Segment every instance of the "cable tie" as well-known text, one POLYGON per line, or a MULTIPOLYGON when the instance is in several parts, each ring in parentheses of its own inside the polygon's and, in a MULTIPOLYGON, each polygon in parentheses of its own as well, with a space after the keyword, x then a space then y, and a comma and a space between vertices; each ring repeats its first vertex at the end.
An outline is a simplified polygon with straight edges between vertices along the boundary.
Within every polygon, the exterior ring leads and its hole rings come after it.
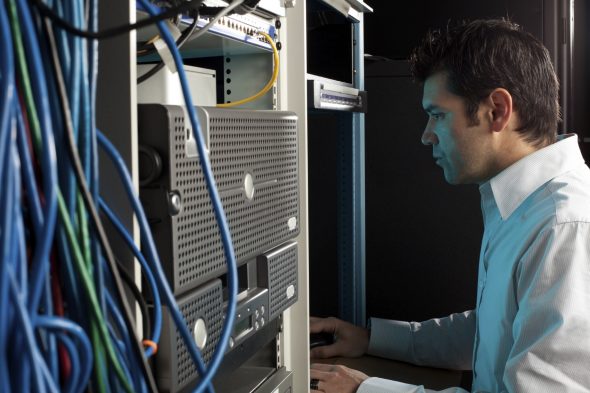
POLYGON ((154 352, 153 353, 154 356, 157 353, 158 349, 158 344, 153 341, 148 339, 144 339, 142 342, 142 343, 145 347, 149 347, 153 348, 154 352))

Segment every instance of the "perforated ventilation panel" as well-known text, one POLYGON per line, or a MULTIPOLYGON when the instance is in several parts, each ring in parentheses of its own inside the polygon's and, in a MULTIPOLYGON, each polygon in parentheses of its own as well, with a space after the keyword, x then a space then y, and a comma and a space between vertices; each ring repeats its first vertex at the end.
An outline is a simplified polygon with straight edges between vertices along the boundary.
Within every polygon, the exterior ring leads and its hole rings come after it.
MULTIPOLYGON (((296 236, 299 231, 299 215, 297 153, 297 117, 291 112, 198 108, 201 124, 208 134, 211 166, 228 221, 238 263, 256 256, 296 236)), ((140 143, 158 150, 164 164, 162 176, 142 187, 142 200, 150 218, 163 262, 170 265, 166 269, 176 294, 181 293, 225 272, 226 266, 219 230, 198 158, 186 156, 187 133, 183 109, 177 106, 140 105, 140 143), (173 193, 180 197, 182 209, 176 215, 170 200, 173 193)))
POLYGON ((259 257, 259 263, 263 262, 259 267, 259 273, 264 276, 258 280, 267 285, 269 289, 269 314, 268 319, 272 320, 297 301, 298 294, 297 263, 298 256, 297 251, 297 243, 291 242, 259 257))
MULTIPOLYGON (((179 299, 178 306, 186 321, 189 331, 194 335, 195 325, 200 318, 204 324, 207 337, 205 346, 201 353, 204 363, 208 364, 220 339, 223 319, 223 304, 222 285, 220 279, 212 282, 179 299)), ((165 325, 163 327, 159 352, 156 356, 157 364, 156 368, 159 387, 161 391, 177 392, 190 384, 195 382, 199 375, 185 344, 170 316, 166 313, 165 325)))

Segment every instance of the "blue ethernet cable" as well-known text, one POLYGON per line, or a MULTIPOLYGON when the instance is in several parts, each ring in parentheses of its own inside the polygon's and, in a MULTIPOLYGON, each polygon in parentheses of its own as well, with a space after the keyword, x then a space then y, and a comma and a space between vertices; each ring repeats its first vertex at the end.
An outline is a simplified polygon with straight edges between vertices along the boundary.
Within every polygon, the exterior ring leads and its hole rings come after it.
MULTIPOLYGON (((0 177, 8 176, 9 171, 4 165, 2 157, 5 157, 9 141, 7 137, 10 131, 15 91, 14 80, 14 66, 12 36, 4 2, 0 6, 0 48, 2 52, 0 56, 0 90, 0 177)), ((0 304, 9 306, 0 308, 0 364, 7 365, 7 338, 9 323, 10 304, 8 297, 9 278, 8 273, 8 264, 0 262, 0 304)), ((0 390, 4 392, 10 392, 9 377, 6 366, 2 366, 0 370, 0 390)), ((9 214, 4 208, 0 215, 0 222, 5 233, 7 228, 2 216, 9 214)), ((9 256, 7 248, 2 250, 2 262, 6 261, 9 256)), ((5 189, 0 200, 8 198, 9 190, 5 189)))
POLYGON ((140 390, 141 385, 142 374, 135 363, 133 356, 127 356, 125 348, 132 348, 132 343, 124 322, 117 305, 108 291, 105 291, 105 298, 107 302, 107 310, 111 320, 115 323, 115 327, 109 326, 109 331, 114 342, 118 342, 117 337, 122 337, 122 345, 115 345, 117 355, 120 360, 120 362, 126 373, 129 381, 133 381, 135 391, 143 393, 147 393, 147 390, 140 390), (120 334, 116 335, 116 330, 120 334))
MULTIPOLYGON (((71 111, 71 123, 73 127, 73 131, 74 139, 81 153, 81 160, 84 169, 85 165, 84 157, 85 149, 84 144, 87 136, 81 131, 80 116, 80 106, 85 105, 80 101, 81 91, 81 81, 84 77, 81 64, 83 56, 82 46, 82 42, 80 38, 66 33, 61 29, 56 35, 56 41, 62 49, 60 52, 60 61, 68 95, 69 106, 71 111), (62 53, 69 54, 69 61, 61 56, 62 53)), ((68 186, 64 193, 70 216, 74 223, 77 213, 76 208, 78 203, 77 198, 78 192, 75 177, 71 171, 68 171, 68 186)), ((80 17, 79 8, 79 1, 65 2, 62 7, 62 18, 72 21, 72 24, 78 27, 83 24, 83 17, 80 17)), ((58 5, 62 6, 62 1, 58 5)))
MULTIPOLYGON (((9 258, 2 263, 6 265, 13 294, 18 291, 20 281, 21 286, 20 290, 21 296, 17 302, 17 310, 21 316, 26 338, 22 334, 22 330, 13 325, 12 333, 16 335, 15 346, 25 342, 30 349, 28 362, 26 357, 22 357, 20 362, 17 366, 21 375, 19 382, 23 381, 26 387, 28 376, 31 370, 36 371, 38 366, 45 376, 45 382, 48 388, 53 391, 55 375, 47 375, 49 371, 45 372, 45 360, 40 352, 36 342, 31 340, 27 331, 28 326, 32 331, 34 327, 24 306, 24 302, 27 292, 26 271, 27 267, 26 256, 26 250, 23 243, 24 233, 22 212, 20 204, 21 196, 20 190, 21 180, 20 172, 21 162, 18 152, 18 122, 20 113, 15 101, 13 108, 15 118, 13 123, 14 131, 10 132, 9 151, 6 158, 8 171, 7 176, 8 188, 6 192, 9 200, 7 204, 9 216, 12 220, 11 224, 15 230, 4 225, 4 228, 12 238, 9 258)), ((49 352, 55 351, 55 342, 52 336, 46 336, 49 347, 49 352)), ((46 302, 46 312, 51 312, 50 296, 46 302)), ((37 382, 42 384, 38 387, 43 392, 46 385, 38 377, 37 382)))
POLYGON ((27 55, 33 70, 31 77, 35 93, 35 100, 41 125, 42 148, 41 161, 41 166, 44 172, 43 181, 43 188, 46 212, 44 219, 44 236, 38 239, 32 264, 32 276, 31 295, 29 299, 29 310, 36 310, 41 296, 42 286, 42 281, 48 270, 49 253, 53 239, 53 235, 55 231, 57 214, 57 193, 55 185, 57 181, 57 172, 55 144, 49 106, 45 75, 41 61, 39 45, 36 32, 32 23, 32 18, 26 0, 18 0, 19 6, 20 23, 24 31, 23 38, 27 55))
MULTIPOLYGON (((126 339, 122 341, 118 338, 117 333, 111 323, 109 321, 106 325, 108 334, 111 342, 113 343, 113 349, 128 384, 135 390, 137 389, 134 385, 136 381, 135 377, 139 377, 142 371, 131 373, 128 368, 130 361, 125 352, 125 347, 129 348, 130 342, 126 330, 120 332, 124 332, 126 339)), ((112 391, 115 392, 119 392, 124 390, 120 380, 111 372, 107 372, 108 381, 103 381, 105 390, 108 392, 112 391)), ((111 311, 112 309, 116 310, 116 306, 113 306, 107 299, 107 312, 105 316, 113 317, 111 311)), ((95 362, 100 361, 95 358, 95 362)), ((109 293, 105 290, 105 294, 109 293)))
POLYGON ((37 185, 35 181, 35 174, 32 165, 32 159, 29 150, 24 122, 20 108, 16 109, 17 128, 18 132, 17 133, 18 151, 21 158, 21 165, 23 173, 24 186, 27 194, 28 205, 35 237, 41 236, 43 221, 43 214, 38 191, 37 185))
POLYGON ((56 337, 61 344, 65 347, 71 361, 72 366, 70 372, 69 378, 65 382, 63 389, 65 393, 76 393, 76 388, 81 389, 82 386, 86 386, 86 384, 80 381, 80 372, 77 366, 82 364, 76 347, 72 339, 71 339, 65 334, 57 334, 56 337))
MULTIPOLYGON (((52 387, 51 382, 52 378, 54 379, 49 372, 47 368, 46 368, 44 364, 41 370, 41 374, 44 379, 44 382, 48 382, 49 390, 52 391, 56 391, 56 389, 52 387)), ((31 363, 38 361, 42 361, 41 357, 38 353, 37 355, 31 355, 31 359, 32 359, 31 363)), ((37 386, 39 391, 44 391, 45 389, 43 384, 39 384, 37 380, 37 386)), ((43 285, 37 290, 42 291, 42 288, 47 288, 47 285, 43 285)), ((49 277, 45 274, 40 274, 40 277, 44 278, 49 277)), ((54 231, 45 231, 45 233, 51 234, 54 231)), ((4 76, 4 69, 1 74, 4 76)), ((44 144, 47 149, 47 143, 44 143, 44 144)), ((47 111, 42 111, 42 113, 47 113, 47 111)), ((36 97, 37 102, 40 100, 36 97)), ((53 181, 52 186, 56 183, 53 181)), ((42 80, 41 84, 45 83, 42 80)), ((18 203, 13 205, 18 206, 18 203)), ((4 23, 3 26, 7 26, 4 23)), ((47 129, 43 127, 44 130, 47 129)))
MULTIPOLYGON (((21 178, 23 181, 27 195, 29 211, 36 238, 40 238, 42 234, 42 226, 43 214, 38 196, 37 186, 35 180, 35 175, 32 166, 32 160, 28 146, 26 132, 20 106, 15 109, 17 124, 17 131, 18 153, 20 158, 22 174, 21 178)), ((22 293, 28 293, 27 272, 28 267, 26 260, 25 236, 23 226, 22 217, 15 220, 17 226, 19 226, 18 232, 21 243, 20 248, 22 256, 16 273, 19 278, 19 284, 22 293)), ((25 376, 31 371, 23 370, 23 375, 21 385, 30 379, 25 376)), ((23 392, 29 390, 23 386, 23 392)), ((30 367, 26 363, 23 367, 30 367)))
MULTIPOLYGON (((70 48, 66 45, 61 45, 58 47, 59 53, 59 57, 61 62, 65 67, 69 69, 71 62, 70 48)), ((64 6, 62 1, 55 1, 54 9, 57 15, 61 18, 68 18, 64 14, 64 6)), ((67 32, 59 30, 57 33, 56 39, 58 36, 62 42, 67 42, 68 38, 67 32)), ((54 2, 53 0, 48 1, 48 6, 52 6, 54 2)))
POLYGON ((46 364, 43 361, 42 355, 38 351, 36 347, 35 357, 34 364, 39 367, 41 375, 46 383, 43 387, 43 389, 47 389, 51 393, 58 393, 59 389, 56 383, 52 378, 46 364))
MULTIPOLYGON (((74 134, 80 138, 80 104, 79 106, 81 91, 81 79, 85 77, 82 73, 82 67, 81 62, 83 57, 82 42, 82 38, 68 34, 65 41, 62 41, 62 45, 70 45, 72 54, 70 67, 69 71, 64 69, 64 76, 69 76, 66 78, 67 89, 70 93, 70 107, 72 111, 72 122, 74 126, 74 134)), ((69 1, 65 3, 67 19, 71 20, 73 25, 77 27, 82 27, 83 23, 83 18, 80 14, 80 1, 69 1)))
POLYGON ((189 352, 193 358, 200 373, 204 373, 204 364, 195 344, 190 335, 183 317, 179 310, 175 299, 169 286, 159 258, 147 219, 138 198, 135 194, 132 182, 122 157, 108 139, 99 131, 97 131, 98 141, 100 145, 110 158, 115 165, 139 223, 142 243, 145 247, 148 261, 153 261, 154 266, 152 267, 158 287, 162 293, 163 300, 168 307, 170 313, 182 337, 189 352))
MULTIPOLYGON (((79 140, 81 160, 83 165, 86 181, 90 184, 92 180, 91 175, 92 160, 90 137, 90 122, 88 121, 90 116, 90 94, 89 90, 90 86, 87 78, 88 68, 85 43, 82 38, 74 35, 69 35, 75 48, 76 60, 77 65, 72 72, 76 77, 76 82, 72 85, 73 93, 70 101, 72 107, 82 107, 81 113, 77 114, 72 113, 73 122, 79 130, 79 140), (73 105, 79 101, 80 105, 73 105)), ((83 27, 85 22, 84 17, 84 11, 79 1, 73 2, 74 25, 79 28, 83 27)), ((96 202, 96 207, 98 210, 98 202, 96 202)))
MULTIPOLYGON (((80 360, 77 364, 72 358, 72 368, 76 367, 80 367, 78 380, 80 382, 73 387, 74 392, 76 388, 80 392, 84 390, 90 378, 93 363, 91 343, 84 330, 77 324, 64 318, 44 316, 37 316, 34 321, 35 325, 42 328, 54 330, 58 333, 58 337, 63 336, 67 333, 76 339, 81 348, 77 349, 74 345, 75 351, 80 360)), ((72 353, 71 349, 68 349, 68 352, 72 353)))
MULTIPOLYGON (((26 7, 22 7, 21 10, 21 12, 26 13, 28 10, 27 11, 26 7), (22 8, 24 8, 24 11, 22 11, 22 8)), ((43 277, 45 274, 46 273, 41 273, 40 272, 39 277, 43 277)), ((43 113, 47 113, 49 111, 43 111, 43 113)), ((39 286, 35 287, 38 288, 39 288, 39 286)), ((74 280, 73 282, 75 282, 74 280)))
POLYGON ((60 253, 60 258, 65 271, 63 271, 60 277, 64 285, 64 293, 69 305, 69 316, 78 321, 82 315, 84 315, 81 305, 81 295, 82 291, 79 287, 76 278, 76 274, 71 250, 70 250, 65 228, 61 225, 58 226, 57 241, 58 250, 60 253))
MULTIPOLYGON (((15 273, 20 287, 23 292, 28 292, 28 283, 27 278, 28 274, 27 251, 25 229, 22 209, 18 208, 16 214, 15 223, 16 229, 17 247, 18 251, 17 258, 15 262, 17 270, 15 273)), ((22 173, 19 177, 23 178, 22 173)), ((20 182, 16 183, 20 185, 20 182)))
MULTIPOLYGON (((4 171, 1 173, 4 186, 2 202, 2 211, 0 224, 2 229, 0 236, 0 245, 2 252, 2 266, 0 268, 2 284, 7 286, 4 288, 0 288, 0 292, 8 290, 8 284, 12 272, 16 264, 18 253, 18 249, 15 245, 14 226, 15 208, 18 191, 16 183, 17 177, 13 153, 12 139, 12 132, 9 128, 5 133, 0 135, 7 149, 5 156, 0 159, 3 163, 4 171)), ((9 345, 9 333, 14 330, 10 323, 11 319, 11 304, 6 298, 2 304, 7 304, 9 307, 2 307, 0 311, 0 338, 3 352, 0 354, 4 365, 0 371, 6 380, 2 381, 3 387, 8 386, 8 391, 10 391, 10 380, 11 376, 7 373, 8 367, 7 368, 6 350, 9 345)))
MULTIPOLYGON (((237 292, 237 266, 228 225, 209 162, 200 125, 197 120, 182 61, 174 40, 163 22, 158 22, 157 24, 162 36, 174 58, 191 124, 191 128, 197 144, 199 159, 206 181, 208 191, 213 205, 216 218, 220 228, 223 246, 227 261, 228 269, 227 275, 228 279, 228 305, 220 339, 208 366, 208 370, 203 374, 195 391, 199 393, 208 387, 221 362, 228 344, 233 327, 235 316, 237 292)), ((139 0, 142 5, 152 17, 156 14, 155 8, 146 0, 139 0)), ((191 345, 187 346, 194 360, 196 357, 191 352, 197 349, 191 341, 191 345)), ((186 342, 190 342, 187 330, 186 342)))
MULTIPOLYGON (((16 233, 17 251, 17 258, 14 263, 15 276, 22 294, 28 294, 28 266, 26 242, 25 230, 23 216, 23 212, 19 204, 16 204, 14 213, 15 217, 14 221, 16 229, 16 233)), ((31 370, 34 366, 33 362, 26 361, 17 363, 18 373, 22 376, 20 381, 16 381, 16 386, 23 389, 22 391, 29 391, 31 370)), ((24 341, 23 336, 17 333, 17 340, 11 342, 16 348, 21 348, 24 341)), ((15 183, 17 193, 20 189, 21 179, 23 178, 22 174, 17 171, 15 173, 16 180, 15 183)), ((14 200, 21 200, 21 195, 17 194, 14 200)), ((17 107, 15 111, 18 119, 20 112, 17 107)), ((21 158, 21 168, 24 163, 21 158)), ((18 156, 18 149, 14 156, 18 156)), ((17 332, 17 329, 12 332, 17 332)))
MULTIPOLYGON (((26 246, 24 243, 24 231, 22 211, 19 203, 13 203, 7 213, 11 216, 13 228, 12 241, 10 246, 10 257, 3 262, 11 272, 20 288, 21 294, 26 294, 27 286, 26 280, 27 276, 26 246)), ((21 191, 20 186, 21 182, 20 163, 17 146, 17 136, 16 132, 11 132, 10 150, 9 155, 11 159, 8 169, 11 173, 12 179, 8 188, 5 192, 10 195, 13 201, 21 201, 21 191)), ((18 386, 28 387, 28 381, 30 373, 31 365, 26 358, 20 358, 13 355, 11 359, 16 359, 14 366, 18 371, 17 375, 22 377, 14 383, 18 386), (23 381, 22 385, 18 384, 23 381)), ((24 342, 24 338, 19 334, 19 330, 16 326, 14 315, 14 307, 9 307, 9 332, 11 333, 10 344, 16 348, 20 348, 24 342)), ((13 107, 16 114, 17 110, 16 103, 13 107)))
MULTIPOLYGON (((154 323, 151 341, 158 343, 161 335, 162 320, 161 309, 161 302, 158 288, 151 269, 143 254, 141 252, 137 247, 134 241, 123 225, 117 217, 103 200, 99 199, 101 209, 106 215, 115 227, 140 263, 153 297, 154 307, 154 323)), ((146 356, 149 357, 153 355, 154 350, 151 346, 146 351, 146 356)), ((152 265, 155 263, 153 260, 152 265)))
MULTIPOLYGON (((73 89, 71 76, 74 69, 73 65, 77 60, 77 56, 68 36, 65 31, 59 30, 55 33, 59 60, 62 70, 68 93, 68 100, 71 111, 74 140, 78 141, 78 125, 76 119, 78 115, 78 105, 72 106, 72 96, 78 94, 73 89)), ((76 217, 77 191, 75 178, 68 165, 67 160, 60 165, 60 173, 63 177, 63 181, 61 191, 65 201, 70 219, 75 227, 79 230, 78 225, 80 224, 76 217)), ((55 9, 59 17, 71 20, 71 14, 70 10, 72 2, 65 2, 59 1, 55 3, 55 9)), ((58 88, 51 88, 54 93, 52 102, 59 103, 59 97, 56 97, 58 88)), ((59 116, 60 112, 58 104, 55 108, 54 116, 59 116)), ((51 76, 50 61, 45 64, 48 67, 47 74, 51 76)), ((61 140, 62 135, 59 135, 57 140, 61 140)), ((49 78, 49 82, 52 83, 52 78, 49 78)), ((73 79, 73 83, 77 82, 73 79)), ((78 100, 74 102, 78 104, 78 100)))
MULTIPOLYGON (((42 337, 41 339, 46 342, 47 348, 43 353, 48 365, 48 368, 54 381, 59 381, 59 366, 57 344, 55 336, 51 334, 46 334, 46 332, 39 332, 38 336, 42 337)), ((44 313, 48 315, 53 315, 54 312, 53 307, 51 284, 51 277, 48 273, 45 278, 44 287, 45 293, 42 300, 42 305, 44 313)), ((33 316, 37 314, 37 309, 32 314, 33 316)))
MULTIPOLYGON (((155 276, 158 287, 162 292, 164 299, 181 334, 184 329, 189 337, 187 348, 191 343, 194 347, 194 342, 190 337, 183 318, 178 309, 175 298, 169 287, 159 259, 148 222, 140 202, 134 191, 130 177, 122 158, 116 149, 110 142, 101 132, 97 131, 98 141, 104 150, 114 163, 115 167, 118 171, 133 208, 138 220, 141 230, 141 236, 142 242, 147 251, 147 260, 153 264, 152 268, 156 272, 155 276)), ((197 353, 197 367, 204 369, 200 355, 197 353)))
MULTIPOLYGON (((48 371, 45 363, 43 357, 39 354, 37 345, 35 339, 33 329, 26 307, 18 290, 16 280, 10 266, 8 270, 9 283, 9 287, 13 300, 12 304, 15 305, 15 314, 20 320, 20 332, 26 340, 26 344, 24 349, 32 364, 38 366, 32 368, 33 380, 36 391, 42 393, 46 391, 47 386, 52 393, 59 391, 51 379, 47 375, 48 371)), ((7 391, 11 391, 9 387, 7 391)))
MULTIPOLYGON (((44 290, 51 292, 48 286, 49 256, 53 240, 57 211, 57 194, 53 179, 57 179, 55 148, 52 134, 46 129, 41 126, 42 151, 41 155, 43 176, 43 188, 45 196, 47 213, 43 218, 43 229, 39 237, 36 241, 32 262, 32 276, 31 295, 28 299, 31 313, 35 313, 44 290)), ((41 74, 36 73, 42 68, 39 57, 35 55, 36 33, 30 21, 26 17, 27 8, 21 5, 20 10, 25 17, 20 20, 22 28, 21 35, 28 54, 33 56, 30 62, 34 71, 31 76, 32 84, 39 86, 46 86, 41 74)), ((55 338, 51 335, 46 337, 48 350, 43 353, 47 359, 51 376, 55 380, 59 379, 56 345, 55 338)), ((51 296, 44 296, 46 313, 51 313, 51 296)), ((46 102, 46 97, 34 97, 37 104, 46 102)), ((41 115, 40 120, 44 119, 43 114, 37 114, 41 115)))
POLYGON ((2 136, 9 130, 12 113, 13 100, 15 99, 15 77, 12 40, 12 35, 4 3, 0 5, 0 46, 3 50, 2 56, 0 56, 0 68, 1 74, 0 83, 1 92, 0 99, 0 157, 4 157, 7 147, 6 142, 2 136))
MULTIPOLYGON (((98 201, 98 191, 99 185, 98 177, 93 178, 93 171, 94 165, 92 150, 95 143, 91 129, 91 121, 90 117, 92 113, 90 106, 90 90, 89 81, 87 77, 88 61, 85 55, 84 39, 73 35, 59 35, 62 46, 69 45, 71 49, 72 66, 69 67, 68 84, 70 107, 72 111, 72 123, 74 127, 74 132, 80 153, 80 157, 85 177, 94 201, 98 201)), ((101 310, 106 313, 106 303, 104 297, 104 289, 103 266, 100 262, 93 265, 93 274, 97 296, 101 310)), ((73 20, 73 25, 80 27, 85 23, 82 8, 78 0, 65 5, 63 12, 66 18, 73 20)), ((69 211, 71 216, 75 217, 76 196, 75 177, 73 173, 68 170, 69 177, 67 181, 69 211)), ((89 234, 92 260, 97 261, 101 260, 101 250, 95 234, 92 230, 89 234)), ((96 207, 98 210, 98 202, 96 207)))
POLYGON ((92 112, 90 107, 91 101, 90 82, 87 77, 89 70, 88 58, 86 52, 83 40, 78 37, 80 44, 80 50, 78 54, 81 69, 79 74, 80 78, 79 89, 80 87, 80 98, 82 110, 79 121, 80 125, 80 132, 81 158, 86 178, 94 197, 94 189, 98 187, 91 183, 94 181, 92 177, 93 164, 92 161, 93 157, 92 152, 92 143, 91 138, 93 137, 91 119, 92 112))
MULTIPOLYGON (((89 184, 94 201, 99 201, 99 164, 97 147, 96 126, 96 98, 98 71, 98 40, 88 39, 86 43, 88 51, 87 60, 83 64, 89 70, 84 74, 88 76, 87 85, 88 99, 86 125, 89 138, 88 148, 89 164, 89 184)), ((90 31, 98 31, 98 0, 88 0, 87 4, 88 20, 88 27, 90 31)), ((104 288, 104 279, 102 270, 102 266, 98 266, 96 273, 97 286, 99 289, 99 302, 103 310, 106 310, 106 301, 102 288, 104 288)), ((91 238, 91 247, 92 255, 94 260, 99 260, 100 254, 100 248, 99 243, 94 234, 91 238)))

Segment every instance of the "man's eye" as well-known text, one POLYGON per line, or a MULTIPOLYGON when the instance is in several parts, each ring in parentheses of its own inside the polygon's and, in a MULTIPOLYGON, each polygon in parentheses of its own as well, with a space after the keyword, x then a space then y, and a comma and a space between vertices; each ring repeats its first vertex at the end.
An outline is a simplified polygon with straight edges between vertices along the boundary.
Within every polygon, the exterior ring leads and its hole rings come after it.
POLYGON ((435 120, 439 120, 443 119, 444 115, 443 113, 432 113, 431 112, 430 117, 435 120))

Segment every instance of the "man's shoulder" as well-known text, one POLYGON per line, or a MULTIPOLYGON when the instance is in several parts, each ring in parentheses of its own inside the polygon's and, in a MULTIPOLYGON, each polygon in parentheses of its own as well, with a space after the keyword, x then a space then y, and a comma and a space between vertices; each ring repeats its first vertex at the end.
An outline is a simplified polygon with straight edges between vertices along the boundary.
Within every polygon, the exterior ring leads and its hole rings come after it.
POLYGON ((555 213, 555 225, 564 224, 570 222, 586 222, 590 223, 590 169, 586 165, 558 176, 547 183, 545 196, 548 200, 546 202, 550 203, 555 213))

